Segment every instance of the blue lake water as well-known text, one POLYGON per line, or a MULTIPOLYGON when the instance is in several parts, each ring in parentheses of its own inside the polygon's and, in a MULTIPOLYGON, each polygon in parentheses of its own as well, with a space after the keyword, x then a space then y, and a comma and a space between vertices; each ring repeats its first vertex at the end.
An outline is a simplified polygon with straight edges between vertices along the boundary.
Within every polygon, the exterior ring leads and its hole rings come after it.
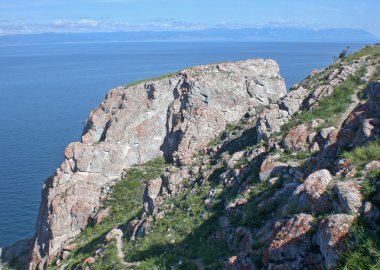
POLYGON ((44 180, 53 174, 63 160, 63 150, 69 142, 79 140, 83 125, 91 109, 99 104, 109 89, 141 79, 179 70, 186 67, 208 63, 256 58, 272 58, 279 62, 282 74, 286 81, 288 87, 306 77, 312 69, 326 67, 348 44, 353 51, 362 48, 361 44, 282 43, 176 43, 107 43, 11 46, 0 46, 0 217, 0 247, 10 244, 18 240, 32 236, 40 201, 40 194, 44 180))

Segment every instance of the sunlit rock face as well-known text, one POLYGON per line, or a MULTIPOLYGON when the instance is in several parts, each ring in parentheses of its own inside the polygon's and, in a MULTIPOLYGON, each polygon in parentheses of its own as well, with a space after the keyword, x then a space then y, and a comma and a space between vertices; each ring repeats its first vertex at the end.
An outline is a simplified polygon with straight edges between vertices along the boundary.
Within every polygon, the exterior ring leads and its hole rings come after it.
POLYGON ((259 59, 195 67, 164 78, 145 82, 129 87, 120 87, 110 91, 101 105, 92 111, 85 125, 81 142, 70 143, 65 152, 65 159, 54 175, 46 181, 42 194, 42 202, 37 222, 36 233, 31 249, 29 269, 42 269, 51 263, 62 248, 81 232, 88 224, 89 217, 96 212, 110 185, 122 177, 123 171, 134 164, 141 164, 163 155, 177 164, 184 165, 191 163, 194 154, 202 149, 230 123, 238 121, 246 112, 276 102, 286 94, 285 83, 279 73, 279 67, 275 61, 259 59))

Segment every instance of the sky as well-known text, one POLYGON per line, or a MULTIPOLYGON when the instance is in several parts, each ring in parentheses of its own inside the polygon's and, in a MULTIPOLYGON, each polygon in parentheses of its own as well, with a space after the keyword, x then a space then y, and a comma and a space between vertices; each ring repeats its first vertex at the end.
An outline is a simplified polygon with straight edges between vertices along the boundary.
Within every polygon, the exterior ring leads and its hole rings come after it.
POLYGON ((380 4, 379 0, 271 0, 114 0, 0 0, 0 35, 51 32, 89 32, 112 31, 129 31, 152 30, 156 31, 169 30, 192 30, 216 27, 235 28, 277 26, 292 26, 316 29, 331 28, 347 28, 364 29, 380 38, 380 21, 379 16, 380 4))

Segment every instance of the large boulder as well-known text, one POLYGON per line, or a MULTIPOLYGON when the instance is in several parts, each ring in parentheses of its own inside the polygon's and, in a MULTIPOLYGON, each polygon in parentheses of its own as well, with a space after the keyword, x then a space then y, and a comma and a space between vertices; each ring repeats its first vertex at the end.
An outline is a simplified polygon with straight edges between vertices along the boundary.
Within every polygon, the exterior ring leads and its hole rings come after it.
POLYGON ((337 195, 339 203, 335 203, 335 211, 353 215, 358 214, 363 204, 363 197, 361 191, 361 185, 356 181, 345 181, 347 182, 340 181, 335 185, 334 189, 337 195))
POLYGON ((299 198, 298 203, 298 209, 301 211, 310 211, 314 213, 323 212, 329 210, 331 206, 328 196, 324 193, 327 191, 329 183, 331 182, 333 178, 328 170, 323 169, 315 172, 309 175, 305 181, 295 191, 293 195, 299 198))
MULTIPOLYGON (((70 144, 65 151, 65 159, 54 175, 47 180, 43 189, 41 207, 38 217, 29 266, 32 269, 42 269, 51 264, 64 246, 74 238, 88 225, 89 217, 97 212, 111 185, 122 176, 124 170, 136 164, 142 164, 155 158, 164 156, 182 165, 192 163, 192 156, 202 149, 230 123, 239 121, 248 110, 269 105, 269 101, 276 102, 286 94, 285 84, 279 73, 278 64, 271 60, 259 59, 202 66, 191 68, 158 80, 151 80, 128 87, 121 87, 111 90, 99 107, 93 110, 85 125, 81 141, 70 144)), ((169 187, 175 189, 175 183, 169 187)))
POLYGON ((336 266, 339 261, 340 254, 344 251, 345 245, 344 237, 346 236, 350 229, 354 221, 354 217, 350 215, 344 214, 336 214, 328 217, 321 221, 318 227, 318 231, 316 237, 316 241, 320 248, 320 251, 323 257, 324 261, 324 265, 326 269, 332 269, 336 266))
POLYGON ((294 115, 301 108, 303 103, 305 99, 308 95, 308 90, 302 87, 298 87, 298 88, 291 91, 282 99, 280 104, 280 108, 286 110, 290 116, 294 115))
POLYGON ((159 177, 149 181, 146 185, 143 198, 144 204, 144 211, 148 213, 153 213, 153 212, 160 201, 158 198, 160 193, 162 189, 162 181, 161 177, 159 177))
POLYGON ((272 105, 261 113, 257 122, 256 128, 257 134, 257 141, 259 144, 262 140, 269 141, 271 134, 276 133, 281 131, 281 127, 288 122, 290 118, 289 113, 285 110, 280 109, 278 105, 272 105))
POLYGON ((263 162, 260 168, 259 176, 261 181, 265 181, 276 175, 285 171, 288 169, 288 164, 282 162, 276 161, 279 157, 279 155, 274 155, 272 156, 268 156, 263 162))
POLYGON ((304 151, 308 149, 308 138, 310 130, 307 125, 303 124, 298 126, 297 126, 290 130, 290 131, 285 137, 283 141, 284 148, 287 150, 294 151, 298 151, 302 150, 304 151))
POLYGON ((313 226, 313 216, 306 214, 300 214, 278 221, 274 224, 272 240, 267 249, 265 249, 263 257, 263 262, 266 267, 265 269, 318 269, 322 262, 320 255, 316 254, 312 251, 312 244, 311 233, 313 226))

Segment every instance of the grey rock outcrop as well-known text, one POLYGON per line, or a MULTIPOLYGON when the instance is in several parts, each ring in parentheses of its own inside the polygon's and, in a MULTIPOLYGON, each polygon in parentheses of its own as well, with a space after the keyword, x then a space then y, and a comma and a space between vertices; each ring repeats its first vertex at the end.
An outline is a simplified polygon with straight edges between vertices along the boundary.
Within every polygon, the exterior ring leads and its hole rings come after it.
MULTIPOLYGON (((202 149, 230 123, 238 121, 246 112, 254 108, 261 107, 277 101, 286 94, 285 84, 279 73, 278 64, 271 60, 248 60, 237 62, 195 67, 159 80, 149 81, 128 87, 121 87, 111 90, 99 107, 92 111, 86 123, 81 141, 70 144, 65 151, 65 159, 54 175, 47 180, 43 189, 41 206, 37 222, 36 233, 33 241, 29 269, 41 269, 51 264, 58 253, 87 226, 89 217, 98 211, 101 202, 106 196, 110 186, 123 175, 124 170, 135 164, 141 164, 163 155, 181 165, 191 163, 193 154, 202 149)), ((147 207, 154 208, 153 204, 147 207)))
POLYGON ((265 141, 269 141, 271 134, 276 133, 281 131, 281 127, 285 124, 289 122, 290 117, 288 111, 280 109, 278 105, 274 104, 269 107, 262 112, 259 117, 256 128, 257 132, 257 142, 265 141))

